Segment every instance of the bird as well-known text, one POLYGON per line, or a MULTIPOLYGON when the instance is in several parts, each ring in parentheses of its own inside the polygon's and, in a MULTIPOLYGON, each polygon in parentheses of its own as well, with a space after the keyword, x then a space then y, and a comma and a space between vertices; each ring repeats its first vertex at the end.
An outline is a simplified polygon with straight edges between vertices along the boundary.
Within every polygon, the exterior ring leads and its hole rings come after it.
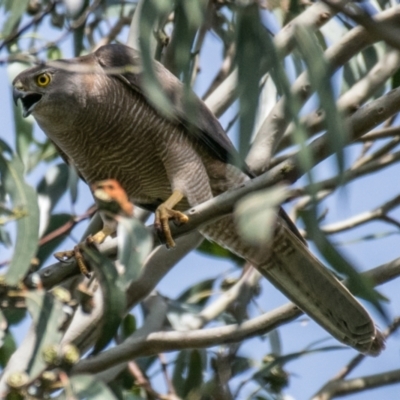
MULTIPOLYGON (((13 81, 13 95, 15 103, 21 102, 24 116, 32 115, 66 161, 73 166, 91 187, 96 187, 96 183, 111 180, 118 183, 133 204, 152 210, 155 214, 155 227, 164 233, 167 246, 172 247, 176 244, 171 235, 168 222, 186 223, 188 219, 184 211, 242 184, 253 177, 246 164, 237 164, 238 153, 217 119, 201 99, 192 92, 190 104, 191 110, 189 118, 185 97, 187 90, 180 80, 157 61, 153 60, 153 69, 170 109, 168 113, 158 109, 146 90, 142 61, 140 52, 122 44, 108 44, 87 55, 40 64, 21 72, 13 81)), ((204 237, 221 245, 251 263, 259 272, 336 339, 362 353, 377 356, 385 347, 383 336, 366 310, 349 291, 308 249, 290 218, 280 208, 275 222, 273 239, 261 247, 244 241, 238 232, 233 215, 227 215, 198 229, 204 237)))

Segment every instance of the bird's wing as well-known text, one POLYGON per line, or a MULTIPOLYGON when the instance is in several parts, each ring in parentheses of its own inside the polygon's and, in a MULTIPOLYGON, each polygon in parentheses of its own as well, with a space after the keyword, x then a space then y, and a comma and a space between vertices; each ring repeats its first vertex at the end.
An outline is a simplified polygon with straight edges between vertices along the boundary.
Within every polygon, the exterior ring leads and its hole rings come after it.
MULTIPOLYGON (((234 164, 250 177, 254 177, 242 159, 217 119, 207 107, 202 100, 194 96, 187 102, 184 85, 160 63, 154 61, 153 65, 155 73, 164 93, 168 98, 172 107, 172 118, 177 122, 183 125, 189 133, 193 135, 205 145, 213 154, 217 158, 225 162, 234 164), (190 110, 186 103, 190 103, 190 110), (194 115, 189 119, 187 115, 194 115)), ((119 68, 121 72, 111 74, 118 78, 132 89, 139 93, 154 107, 154 105, 146 94, 143 85, 143 75, 140 71, 142 64, 139 53, 135 50, 123 45, 115 44, 103 46, 94 53, 99 63, 105 70, 114 71, 119 68), (138 71, 132 72, 127 66, 137 67, 138 71)))

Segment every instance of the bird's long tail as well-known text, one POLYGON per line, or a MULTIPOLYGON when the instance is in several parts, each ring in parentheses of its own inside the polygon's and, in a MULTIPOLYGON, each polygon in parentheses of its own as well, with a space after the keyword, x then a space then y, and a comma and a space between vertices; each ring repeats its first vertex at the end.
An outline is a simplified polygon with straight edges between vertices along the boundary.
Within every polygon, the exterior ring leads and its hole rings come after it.
POLYGON ((368 313, 343 284, 338 281, 329 270, 324 267, 310 252, 295 234, 278 218, 274 239, 269 245, 262 248, 246 244, 237 233, 236 227, 232 216, 227 216, 205 227, 201 231, 203 235, 252 263, 255 268, 300 308, 337 339, 363 353, 375 356, 379 354, 384 347, 384 340, 382 335, 376 328, 373 321, 368 313))

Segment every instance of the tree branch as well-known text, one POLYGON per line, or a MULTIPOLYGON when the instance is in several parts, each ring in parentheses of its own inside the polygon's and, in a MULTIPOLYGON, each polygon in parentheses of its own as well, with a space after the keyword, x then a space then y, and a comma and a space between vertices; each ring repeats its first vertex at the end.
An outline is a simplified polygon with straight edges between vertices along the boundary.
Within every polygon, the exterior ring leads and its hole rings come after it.
POLYGON ((383 40, 396 49, 400 50, 400 43, 399 39, 400 31, 398 24, 394 23, 384 23, 377 18, 373 18, 366 12, 356 4, 351 3, 347 5, 341 1, 333 0, 322 0, 328 5, 333 8, 336 12, 341 12, 366 29, 374 40, 383 40))
POLYGON ((400 136, 400 126, 395 126, 397 127, 382 128, 366 134, 357 139, 357 141, 361 141, 364 142, 383 139, 390 138, 398 136, 400 136))
MULTIPOLYGON (((345 93, 337 100, 337 108, 346 116, 350 115, 360 108, 363 103, 397 71, 400 60, 400 54, 397 50, 393 50, 385 54, 364 77, 357 82, 345 93)), ((325 115, 320 109, 314 112, 301 118, 300 121, 310 136, 314 135, 323 130, 324 128, 325 115)), ((292 137, 294 129, 294 125, 290 124, 284 134, 281 141, 278 146, 278 151, 292 145, 292 137)), ((275 165, 277 161, 275 160, 271 165, 275 165)))
MULTIPOLYGON (((331 234, 345 231, 374 220, 382 219, 387 216, 387 213, 396 207, 400 205, 400 196, 397 196, 392 199, 386 202, 380 206, 370 211, 364 212, 342 221, 323 226, 322 226, 321 230, 327 234, 331 234)), ((398 229, 399 227, 398 223, 397 225, 398 229)))
MULTIPOLYGON (((276 149, 290 123, 291 119, 290 111, 286 105, 287 101, 285 97, 282 97, 271 111, 260 128, 254 141, 246 160, 255 172, 258 173, 265 171, 268 167, 270 158, 276 149)), ((334 44, 327 49, 324 54, 326 60, 330 67, 331 73, 333 73, 353 56, 367 46, 373 43, 374 40, 363 27, 356 27, 347 33, 338 43, 334 44)), ((302 105, 306 102, 313 92, 308 76, 308 72, 306 71, 300 75, 292 86, 291 93, 298 101, 302 105)), ((383 22, 392 23, 400 21, 400 6, 396 6, 379 14, 376 18, 383 22)))
MULTIPOLYGON (((252 337, 264 334, 298 317, 302 312, 292 303, 287 304, 241 324, 235 324, 214 328, 180 332, 176 331, 169 332, 165 331, 155 332, 148 335, 136 336, 128 339, 123 343, 94 357, 80 361, 73 369, 73 373, 95 373, 137 357, 190 348, 201 348, 236 342, 252 337)), ((375 285, 384 283, 400 275, 400 258, 361 274, 370 278, 375 285)))
MULTIPOLYGON (((294 43, 294 37, 295 27, 300 25, 314 31, 318 29, 326 23, 334 16, 332 9, 322 2, 316 2, 280 30, 276 35, 273 41, 279 54, 282 59, 293 49, 294 43)), ((218 117, 222 115, 232 104, 236 98, 237 80, 237 68, 228 75, 228 76, 209 96, 205 102, 212 112, 218 117)))

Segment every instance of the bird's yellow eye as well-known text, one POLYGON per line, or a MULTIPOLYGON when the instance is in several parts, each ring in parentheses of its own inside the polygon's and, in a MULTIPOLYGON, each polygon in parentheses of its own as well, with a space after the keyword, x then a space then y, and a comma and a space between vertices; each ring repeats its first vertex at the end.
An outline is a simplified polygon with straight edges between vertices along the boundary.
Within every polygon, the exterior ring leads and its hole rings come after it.
POLYGON ((36 77, 36 82, 38 86, 43 87, 47 86, 50 82, 51 80, 51 76, 47 73, 42 73, 36 77))

